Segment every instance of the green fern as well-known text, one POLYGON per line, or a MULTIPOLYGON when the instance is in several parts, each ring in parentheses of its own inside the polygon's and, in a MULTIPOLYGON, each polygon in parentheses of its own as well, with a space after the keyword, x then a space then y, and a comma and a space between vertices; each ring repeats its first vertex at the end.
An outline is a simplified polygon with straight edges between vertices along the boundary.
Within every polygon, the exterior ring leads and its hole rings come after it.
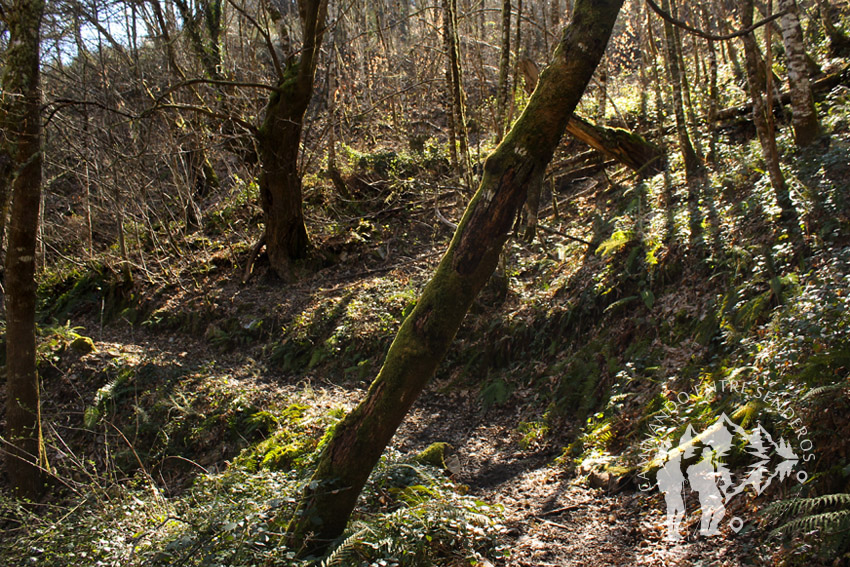
POLYGON ((842 554, 850 550, 850 493, 837 493, 817 497, 805 498, 793 498, 777 502, 767 507, 764 512, 767 516, 783 523, 771 531, 772 537, 790 537, 818 532, 821 545, 821 551, 842 554))
POLYGON ((850 509, 850 494, 842 493, 836 493, 818 497, 804 498, 793 498, 780 501, 772 504, 765 508, 765 514, 772 517, 780 519, 803 514, 812 514, 831 507, 842 507, 850 509))
POLYGON ((353 532, 344 540, 328 555, 321 562, 320 567, 340 567, 353 564, 362 559, 357 552, 357 546, 371 530, 367 527, 363 527, 353 532))
POLYGON ((802 395, 801 401, 805 401, 811 399, 819 397, 825 394, 844 390, 846 386, 843 382, 819 387, 813 389, 809 391, 803 396, 802 395))

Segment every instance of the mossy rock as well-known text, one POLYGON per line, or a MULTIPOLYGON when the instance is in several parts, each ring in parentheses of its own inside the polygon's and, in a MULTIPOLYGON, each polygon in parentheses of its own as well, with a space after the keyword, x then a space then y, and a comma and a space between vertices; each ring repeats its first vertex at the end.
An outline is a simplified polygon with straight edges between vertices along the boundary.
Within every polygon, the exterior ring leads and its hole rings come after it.
POLYGON ((235 464, 251 473, 262 469, 277 472, 290 470, 304 466, 316 449, 317 441, 307 436, 296 436, 288 431, 283 431, 244 451, 236 460, 235 464))
POLYGON ((88 337, 82 336, 78 336, 69 344, 72 350, 80 355, 85 355, 95 351, 96 349, 95 345, 92 339, 88 337))
POLYGON ((446 468, 445 461, 446 454, 454 449, 449 443, 443 442, 434 442, 425 449, 413 457, 411 461, 418 464, 428 465, 444 469, 446 468))

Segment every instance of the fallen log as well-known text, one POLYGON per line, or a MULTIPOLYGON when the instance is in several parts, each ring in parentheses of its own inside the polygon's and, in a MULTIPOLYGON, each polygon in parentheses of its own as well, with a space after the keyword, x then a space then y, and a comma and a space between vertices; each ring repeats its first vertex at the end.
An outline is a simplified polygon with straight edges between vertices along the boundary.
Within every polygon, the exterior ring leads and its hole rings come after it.
MULTIPOLYGON (((616 160, 645 176, 653 175, 663 171, 666 166, 666 155, 660 147, 646 140, 642 136, 621 128, 612 128, 593 124, 573 113, 567 124, 566 132, 576 139, 584 143, 608 157, 616 160)), ((536 86, 539 74, 538 66, 528 58, 522 60, 519 67, 524 77, 526 91, 530 95, 536 86)))
POLYGON ((595 149, 607 156, 620 162, 643 175, 653 175, 661 172, 666 166, 666 156, 658 146, 647 141, 641 136, 620 128, 611 128, 592 124, 586 120, 574 114, 567 123, 566 131, 573 137, 595 149))
MULTIPOLYGON (((850 86, 850 64, 838 71, 827 75, 812 82, 812 90, 815 95, 821 95, 820 98, 837 86, 840 85, 850 86)), ((752 103, 750 102, 745 104, 727 108, 718 112, 716 119, 717 123, 732 120, 752 113, 752 103)), ((786 91, 781 93, 778 97, 774 97, 774 110, 790 103, 790 92, 786 91)))

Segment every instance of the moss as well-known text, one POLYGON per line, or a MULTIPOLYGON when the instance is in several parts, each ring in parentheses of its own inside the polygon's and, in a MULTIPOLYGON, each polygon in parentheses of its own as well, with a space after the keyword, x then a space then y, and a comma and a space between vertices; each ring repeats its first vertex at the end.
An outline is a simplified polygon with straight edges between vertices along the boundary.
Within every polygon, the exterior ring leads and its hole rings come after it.
POLYGON ((81 355, 88 354, 96 350, 93 340, 91 338, 83 336, 78 336, 69 344, 72 350, 81 355))
POLYGON ((259 470, 280 471, 285 471, 306 465, 306 458, 313 453, 317 444, 316 440, 305 435, 301 436, 289 430, 284 430, 246 450, 235 460, 234 465, 250 472, 255 472, 259 470))
POLYGON ((449 443, 443 442, 434 442, 425 449, 413 457, 411 461, 418 464, 429 465, 440 468, 445 468, 445 455, 454 449, 449 443))

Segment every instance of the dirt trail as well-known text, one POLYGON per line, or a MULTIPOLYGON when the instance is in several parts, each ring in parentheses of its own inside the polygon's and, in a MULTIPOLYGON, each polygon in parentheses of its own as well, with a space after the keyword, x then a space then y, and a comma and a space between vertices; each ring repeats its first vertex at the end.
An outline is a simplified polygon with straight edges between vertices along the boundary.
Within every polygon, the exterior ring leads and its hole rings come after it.
MULTIPOLYGON (((631 488, 615 493, 589 486, 553 463, 560 451, 550 447, 521 450, 515 430, 521 408, 505 408, 485 414, 481 412, 474 393, 462 392, 442 394, 432 389, 426 392, 400 429, 396 444, 405 451, 420 449, 435 441, 448 441, 455 449, 456 480, 469 486, 472 493, 504 508, 504 542, 511 551, 509 558, 491 558, 493 564, 513 567, 622 566, 736 566, 763 565, 767 562, 755 550, 755 539, 752 535, 726 533, 711 539, 693 536, 681 543, 665 542, 664 501, 658 492, 644 493, 631 488)), ((693 534, 698 530, 698 515, 690 513, 688 530, 693 534)))

